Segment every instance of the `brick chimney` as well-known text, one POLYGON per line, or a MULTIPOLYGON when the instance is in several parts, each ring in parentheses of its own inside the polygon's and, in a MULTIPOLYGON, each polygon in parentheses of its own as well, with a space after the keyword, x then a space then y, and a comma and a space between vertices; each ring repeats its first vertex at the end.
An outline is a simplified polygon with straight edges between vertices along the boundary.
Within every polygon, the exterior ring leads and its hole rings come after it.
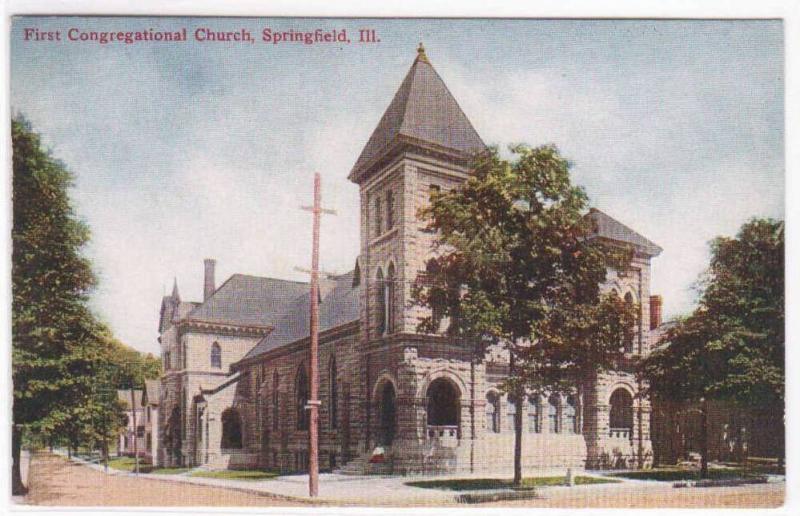
POLYGON ((659 295, 650 296, 650 330, 654 330, 660 326, 662 322, 662 297, 659 295))
POLYGON ((216 261, 213 259, 205 259, 204 262, 205 271, 204 276, 204 301, 208 300, 212 296, 215 291, 215 265, 216 261))

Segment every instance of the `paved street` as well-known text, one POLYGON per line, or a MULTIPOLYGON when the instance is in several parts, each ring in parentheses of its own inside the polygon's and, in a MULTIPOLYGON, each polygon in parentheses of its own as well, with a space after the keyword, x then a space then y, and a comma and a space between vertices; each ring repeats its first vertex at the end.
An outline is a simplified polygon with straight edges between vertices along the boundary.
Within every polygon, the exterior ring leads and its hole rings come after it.
MULTIPOLYGON (((34 456, 31 466, 31 491, 25 503, 38 505, 123 506, 269 506, 307 505, 305 475, 292 475, 266 481, 237 481, 170 475, 142 475, 138 478, 126 473, 105 474, 100 467, 71 463, 61 456, 39 453, 34 456)), ((498 502, 486 505, 526 507, 778 507, 784 502, 785 482, 724 488, 709 488, 675 489, 668 483, 628 481, 618 484, 604 484, 569 487, 551 487, 539 489, 540 499, 498 502)), ((320 489, 321 498, 335 505, 454 505, 453 492, 405 486, 406 479, 395 477, 349 477, 338 475, 322 475, 320 489)))
POLYGON ((34 455, 29 478, 30 490, 24 503, 36 505, 77 506, 273 506, 306 505, 301 502, 290 501, 265 494, 248 493, 230 489, 225 489, 140 478, 124 475, 108 475, 85 466, 70 462, 60 456, 40 453, 34 455))

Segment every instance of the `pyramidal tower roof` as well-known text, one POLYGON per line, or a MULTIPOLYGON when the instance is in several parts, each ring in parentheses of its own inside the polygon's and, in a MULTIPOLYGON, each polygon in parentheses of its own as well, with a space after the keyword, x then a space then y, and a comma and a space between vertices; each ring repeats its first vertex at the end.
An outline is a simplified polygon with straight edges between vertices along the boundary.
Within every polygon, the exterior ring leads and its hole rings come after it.
POLYGON ((462 158, 485 149, 485 145, 441 78, 434 69, 426 55, 424 48, 421 43, 413 64, 361 153, 348 178, 356 182, 378 162, 403 144, 410 144, 462 158))

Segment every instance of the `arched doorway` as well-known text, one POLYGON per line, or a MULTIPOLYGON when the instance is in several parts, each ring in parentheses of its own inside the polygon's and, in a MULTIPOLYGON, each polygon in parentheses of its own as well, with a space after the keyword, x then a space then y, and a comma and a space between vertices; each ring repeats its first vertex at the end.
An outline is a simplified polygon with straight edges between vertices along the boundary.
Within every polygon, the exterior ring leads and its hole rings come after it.
POLYGON ((385 381, 378 394, 379 431, 378 436, 378 443, 385 446, 391 445, 396 434, 397 417, 396 410, 396 394, 394 386, 390 381, 385 381))
POLYGON ((630 393, 624 388, 618 388, 612 394, 610 398, 610 411, 609 416, 610 436, 631 439, 633 428, 633 399, 630 393))
POLYGON ((181 415, 180 408, 176 406, 173 409, 168 420, 166 431, 167 445, 167 449, 173 464, 181 466, 182 464, 182 458, 181 415))
POLYGON ((450 380, 443 378, 438 378, 429 385, 426 393, 427 403, 427 431, 428 437, 437 437, 441 438, 448 437, 460 437, 459 427, 460 423, 460 393, 456 385, 450 380))
POLYGON ((241 419, 239 412, 234 408, 228 408, 223 412, 221 418, 222 426, 221 449, 241 449, 243 446, 241 419))

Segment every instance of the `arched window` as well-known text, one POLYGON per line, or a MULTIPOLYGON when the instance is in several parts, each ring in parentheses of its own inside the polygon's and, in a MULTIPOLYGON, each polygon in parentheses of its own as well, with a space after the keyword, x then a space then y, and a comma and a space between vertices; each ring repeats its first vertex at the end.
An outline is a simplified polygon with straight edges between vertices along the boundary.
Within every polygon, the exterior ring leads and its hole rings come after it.
POLYGON ((377 319, 378 325, 377 330, 379 335, 383 335, 386 330, 385 322, 386 322, 386 284, 382 271, 379 267, 377 274, 376 281, 378 289, 377 302, 377 312, 378 310, 377 319))
POLYGON ((278 430, 279 420, 279 378, 277 370, 273 372, 272 395, 272 428, 275 432, 278 430))
POLYGON ((506 432, 513 433, 515 432, 515 418, 517 411, 517 407, 512 396, 508 396, 506 402, 507 421, 507 425, 506 432))
POLYGON ((308 400, 309 384, 307 374, 304 365, 301 365, 297 374, 296 389, 296 426, 298 430, 308 430, 308 412, 306 409, 306 405, 308 400))
POLYGON ((548 411, 549 429, 550 433, 560 433, 559 410, 559 399, 558 395, 554 394, 548 398, 548 411))
POLYGON ((609 420, 610 434, 617 437, 632 437, 633 423, 633 400, 631 395, 625 388, 618 388, 612 394, 609 402, 610 406, 609 420))
POLYGON ((211 367, 218 369, 222 367, 221 346, 216 342, 214 342, 211 348, 210 359, 211 367))
POLYGON ((394 204, 393 190, 387 190, 386 195, 386 227, 387 231, 393 229, 394 217, 394 210, 393 212, 394 204))
POLYGON ((329 411, 330 429, 338 429, 338 398, 337 375, 337 370, 335 357, 331 356, 329 364, 329 397, 330 407, 329 411))
POLYGON ((487 431, 494 433, 499 433, 500 429, 500 421, 499 398, 496 393, 492 392, 486 393, 486 403, 485 407, 486 425, 487 431))
MULTIPOLYGON (((428 295, 430 295, 431 315, 433 326, 438 334, 443 317, 445 299, 441 289, 436 289, 428 295)), ((438 263, 435 259, 430 259, 426 265, 426 283, 429 287, 436 284, 440 281, 439 277, 441 269, 438 263)))
POLYGON ((238 411, 234 408, 228 408, 223 412, 221 417, 222 425, 222 430, 221 449, 241 449, 243 440, 242 435, 241 419, 238 411))
POLYGON ((460 422, 460 395, 457 387, 450 381, 444 378, 439 378, 431 382, 427 390, 427 423, 429 427, 437 427, 438 435, 446 434, 452 436, 457 436, 460 422))
POLYGON ((354 288, 360 286, 360 275, 361 277, 360 267, 358 262, 356 262, 356 263, 353 274, 352 287, 354 288))
POLYGON ((382 445, 390 445, 393 441, 396 431, 396 393, 393 385, 390 381, 386 381, 380 391, 379 406, 379 419, 380 427, 379 440, 382 445))
MULTIPOLYGON (((625 336, 624 345, 624 349, 627 354, 633 352, 634 337, 634 333, 632 332, 625 336)), ((627 308, 633 308, 633 295, 629 292, 625 294, 624 299, 627 308)), ((634 321, 634 328, 636 323, 634 321)))
POLYGON ((396 277, 394 264, 392 262, 388 268, 387 272, 385 293, 386 319, 383 326, 386 328, 386 333, 394 333, 395 309, 395 291, 396 277))
POLYGON ((380 197, 376 197, 374 201, 375 209, 374 207, 375 213, 375 236, 377 237, 381 235, 383 231, 382 225, 382 210, 381 201, 380 197))
POLYGON ((538 395, 532 395, 527 399, 529 400, 528 409, 528 430, 532 433, 541 433, 541 418, 540 420, 541 404, 540 399, 538 395))
POLYGON ((571 395, 567 397, 566 404, 564 407, 564 426, 566 433, 576 434, 579 433, 577 422, 577 405, 575 396, 571 395))

